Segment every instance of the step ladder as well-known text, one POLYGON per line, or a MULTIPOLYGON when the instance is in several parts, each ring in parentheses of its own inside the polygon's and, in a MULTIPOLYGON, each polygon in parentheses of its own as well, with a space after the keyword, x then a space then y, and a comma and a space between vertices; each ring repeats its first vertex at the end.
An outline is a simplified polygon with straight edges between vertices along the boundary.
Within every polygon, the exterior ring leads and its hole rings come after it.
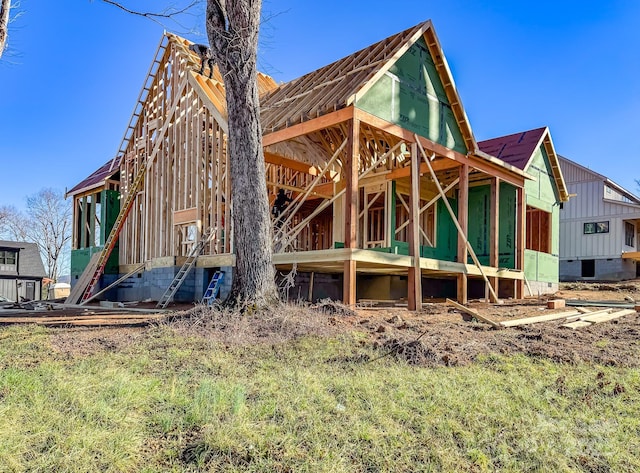
POLYGON ((165 292, 158 302, 155 308, 160 308, 164 309, 169 303, 184 281, 204 248, 212 239, 216 233, 214 229, 210 228, 202 237, 198 243, 192 247, 186 260, 165 292))
POLYGON ((224 279, 224 273, 220 271, 216 271, 213 276, 205 292, 201 302, 204 304, 211 305, 217 297, 221 286, 224 279))

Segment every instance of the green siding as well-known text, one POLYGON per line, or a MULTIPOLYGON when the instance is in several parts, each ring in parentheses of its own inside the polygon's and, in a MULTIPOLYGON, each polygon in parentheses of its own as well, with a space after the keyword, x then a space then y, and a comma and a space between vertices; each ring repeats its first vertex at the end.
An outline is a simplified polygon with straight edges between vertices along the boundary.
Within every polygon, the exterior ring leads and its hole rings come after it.
POLYGON ((499 215, 499 267, 515 269, 515 253, 516 231, 516 188, 508 183, 500 183, 500 190, 499 215))
POLYGON ((526 277, 530 281, 557 283, 559 278, 559 261, 557 256, 526 249, 525 252, 525 268, 524 272, 526 277))
MULTIPOLYGON (((420 251, 421 257, 438 259, 445 261, 456 261, 457 253, 457 230, 442 199, 436 202, 436 238, 435 247, 421 246, 420 251)), ((407 255, 409 254, 409 243, 396 240, 392 236, 392 247, 384 250, 393 253, 407 255)), ((396 205, 395 182, 393 182, 392 222, 392 235, 395 236, 395 227, 396 216, 395 211, 396 205)), ((457 200, 449 198, 449 202, 454 212, 457 213, 457 200)))
MULTIPOLYGON (((469 210, 468 239, 481 264, 490 265, 490 233, 491 191, 489 185, 469 188, 469 210)), ((499 205, 499 267, 508 268, 515 268, 515 228, 516 216, 515 212, 516 198, 516 188, 509 184, 501 183, 499 205)), ((473 259, 469 256, 467 263, 473 264, 473 259)))
MULTIPOLYGON (((438 200, 436 210, 436 247, 421 246, 421 257, 432 258, 445 261, 456 261, 457 255, 457 229, 443 201, 438 200)), ((453 199, 448 200, 455 214, 457 212, 457 200, 453 199)))
MULTIPOLYGON (((100 192, 100 220, 102 224, 100 227, 100 246, 90 246, 90 247, 72 250, 71 255, 71 278, 79 277, 87 266, 92 255, 102 250, 105 241, 114 224, 120 209, 119 192, 111 190, 104 190, 100 192)), ((105 267, 104 273, 109 274, 117 274, 119 270, 119 245, 117 242, 110 256, 105 267)), ((85 215, 80 214, 80 218, 87 219, 91 222, 96 222, 93 214, 85 215)), ((96 205, 86 206, 91 212, 95 212, 96 205)))
POLYGON ((405 54, 396 61, 386 74, 379 79, 362 98, 358 99, 355 106, 363 110, 418 134, 449 148, 463 153, 467 152, 462 135, 454 116, 443 85, 424 39, 420 38, 405 54))
MULTIPOLYGON (((468 240, 478 259, 482 265, 489 265, 490 257, 490 247, 489 243, 490 239, 490 186, 481 186, 479 187, 471 187, 469 191, 468 206, 469 210, 468 229, 468 240)), ((468 263, 473 264, 473 259, 468 257, 468 263)))
POLYGON ((540 146, 525 171, 535 177, 535 181, 525 181, 526 205, 551 213, 551 248, 552 254, 543 253, 530 250, 525 250, 525 275, 531 281, 558 283, 559 279, 559 262, 558 258, 559 248, 559 199, 556 184, 552 172, 548 156, 543 146, 540 146))

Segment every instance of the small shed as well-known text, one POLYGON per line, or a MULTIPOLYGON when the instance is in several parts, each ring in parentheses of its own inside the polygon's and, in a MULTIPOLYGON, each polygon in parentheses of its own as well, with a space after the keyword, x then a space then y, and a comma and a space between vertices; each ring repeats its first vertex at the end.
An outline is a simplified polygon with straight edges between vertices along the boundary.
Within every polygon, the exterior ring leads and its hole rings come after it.
POLYGON ((48 299, 51 300, 68 297, 70 293, 71 287, 70 283, 54 283, 49 286, 48 295, 48 299))
POLYGON ((0 240, 0 294, 10 300, 19 301, 23 298, 29 300, 39 300, 42 296, 42 282, 46 275, 37 245, 33 243, 0 240))

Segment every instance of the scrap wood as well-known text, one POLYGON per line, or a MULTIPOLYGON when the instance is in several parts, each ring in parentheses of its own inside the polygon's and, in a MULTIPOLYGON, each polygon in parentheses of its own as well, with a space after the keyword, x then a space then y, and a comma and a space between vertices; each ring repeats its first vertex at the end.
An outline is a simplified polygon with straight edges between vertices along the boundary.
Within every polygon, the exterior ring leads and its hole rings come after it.
POLYGON ((637 313, 634 309, 624 309, 609 313, 602 311, 598 311, 604 313, 586 315, 579 318, 578 320, 561 325, 561 327, 571 328, 573 329, 590 326, 594 324, 605 322, 619 318, 626 315, 637 313))
POLYGON ((480 315, 477 311, 466 307, 450 299, 446 299, 446 303, 453 305, 457 309, 468 314, 475 318, 492 326, 493 328, 500 329, 504 328, 503 326, 485 316, 480 315))
POLYGON ((567 306, 581 306, 596 307, 600 307, 621 308, 630 309, 635 307, 635 303, 631 302, 611 301, 588 301, 573 299, 568 299, 565 301, 567 306))
MULTIPOLYGON (((75 304, 60 304, 55 303, 51 304, 54 308, 71 309, 105 311, 113 311, 119 309, 106 307, 96 306, 91 306, 75 304)), ((168 309, 164 309, 166 310, 154 308, 148 309, 126 307, 127 312, 135 312, 151 314, 157 314, 170 312, 172 311, 168 309)), ((124 309, 120 308, 121 310, 126 310, 124 309)))
MULTIPOLYGON (((531 317, 529 317, 499 322, 504 327, 509 327, 525 325, 541 322, 551 321, 563 319, 567 322, 588 321, 592 318, 595 320, 599 317, 607 317, 613 309, 611 308, 607 308, 595 311, 588 310, 580 310, 584 308, 577 307, 576 310, 562 312, 531 317)), ((577 326, 582 326, 584 325, 577 324, 577 326)))
POLYGON ((571 311, 567 311, 559 313, 549 314, 531 317, 517 319, 499 322, 502 327, 510 327, 531 324, 539 322, 551 321, 561 319, 566 319, 572 316, 574 316, 580 313, 576 310, 571 311))
POLYGON ((0 318, 0 324, 26 324, 49 325, 113 325, 136 324, 147 323, 160 320, 166 317, 162 314, 151 314, 147 315, 137 314, 103 314, 98 316, 86 315, 54 316, 56 317, 36 317, 32 316, 26 317, 6 317, 0 318))
POLYGON ((595 311, 591 311, 587 313, 582 313, 579 315, 573 316, 568 318, 567 321, 570 322, 576 321, 578 320, 582 320, 586 317, 597 316, 610 313, 613 309, 611 308, 606 308, 604 309, 597 310, 595 311))

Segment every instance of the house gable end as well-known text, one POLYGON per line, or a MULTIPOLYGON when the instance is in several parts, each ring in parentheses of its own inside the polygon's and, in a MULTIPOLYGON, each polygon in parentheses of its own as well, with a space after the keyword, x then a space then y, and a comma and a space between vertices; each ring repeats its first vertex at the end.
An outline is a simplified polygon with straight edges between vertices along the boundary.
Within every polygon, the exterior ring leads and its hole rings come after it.
POLYGON ((458 124, 439 73, 425 40, 421 37, 394 63, 390 67, 364 95, 356 100, 356 107, 456 151, 466 154, 468 150, 462 133, 458 124))

